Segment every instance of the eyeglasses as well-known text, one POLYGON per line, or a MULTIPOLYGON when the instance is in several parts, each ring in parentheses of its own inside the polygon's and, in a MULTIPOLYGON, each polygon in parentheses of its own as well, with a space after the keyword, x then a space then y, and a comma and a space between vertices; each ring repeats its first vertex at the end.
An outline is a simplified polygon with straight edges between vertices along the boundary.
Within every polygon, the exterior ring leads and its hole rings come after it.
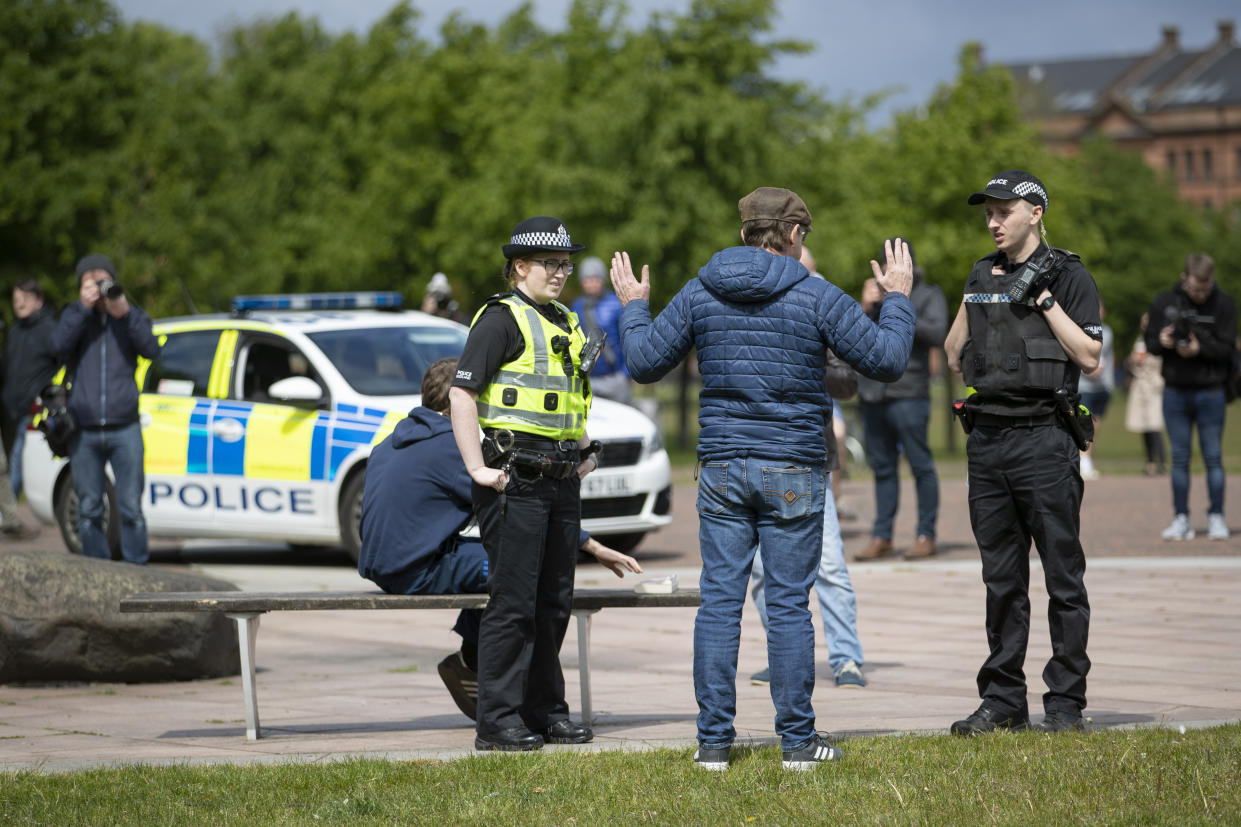
POLYGON ((808 225, 799 225, 801 232, 801 236, 804 240, 810 233, 812 228, 808 225))
POLYGON ((554 274, 558 272, 563 272, 567 275, 571 275, 574 271, 575 267, 574 263, 568 260, 564 260, 550 259, 546 260, 530 259, 532 263, 541 265, 549 274, 554 274))

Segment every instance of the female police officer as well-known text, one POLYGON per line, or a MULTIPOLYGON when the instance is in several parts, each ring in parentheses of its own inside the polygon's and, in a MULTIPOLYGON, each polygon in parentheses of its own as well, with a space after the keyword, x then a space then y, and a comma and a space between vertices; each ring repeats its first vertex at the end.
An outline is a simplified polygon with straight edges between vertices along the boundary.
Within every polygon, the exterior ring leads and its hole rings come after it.
POLYGON ((489 598, 480 626, 476 749, 532 750, 545 743, 583 743, 593 738, 590 728, 569 721, 559 651, 570 617, 580 521, 580 479, 599 464, 596 454, 586 455, 585 423, 591 402, 589 386, 579 368, 585 337, 574 314, 556 300, 573 268, 568 256, 585 248, 573 243, 562 222, 552 217, 533 217, 519 223, 502 251, 507 261, 504 272, 513 292, 493 296, 475 317, 449 396, 455 438, 473 483, 473 501, 490 567, 489 598), (484 446, 480 446, 478 428, 484 428, 484 446))

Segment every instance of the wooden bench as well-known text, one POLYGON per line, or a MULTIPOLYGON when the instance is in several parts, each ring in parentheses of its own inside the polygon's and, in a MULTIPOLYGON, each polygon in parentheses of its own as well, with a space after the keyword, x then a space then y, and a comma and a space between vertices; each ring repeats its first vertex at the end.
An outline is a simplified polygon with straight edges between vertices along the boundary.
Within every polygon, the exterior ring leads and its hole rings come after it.
MULTIPOLYGON (((255 648, 261 615, 273 611, 310 611, 400 609, 410 610, 441 609, 482 609, 488 601, 487 594, 431 595, 396 595, 371 591, 259 592, 226 591, 222 592, 167 592, 134 594, 120 601, 120 612, 219 612, 234 620, 237 627, 248 740, 258 740, 260 732, 255 683, 255 648)), ((604 608, 693 607, 699 606, 699 590, 681 589, 668 594, 639 594, 630 589, 575 589, 572 614, 577 618, 582 720, 589 725, 593 720, 590 684, 590 620, 592 615, 604 608)))

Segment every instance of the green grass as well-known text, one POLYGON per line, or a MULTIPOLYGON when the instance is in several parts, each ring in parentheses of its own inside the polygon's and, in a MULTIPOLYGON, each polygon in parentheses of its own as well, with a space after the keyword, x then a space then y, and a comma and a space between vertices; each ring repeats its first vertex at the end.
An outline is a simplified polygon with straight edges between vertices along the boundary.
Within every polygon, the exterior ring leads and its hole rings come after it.
MULTIPOLYGON (((1122 388, 1113 393, 1108 410, 1098 429, 1094 452, 1097 467, 1105 474, 1141 474, 1145 463, 1145 456, 1141 436, 1124 430, 1126 395, 1122 388)), ((965 477, 965 435, 949 413, 949 389, 941 379, 932 384, 932 415, 928 430, 928 437, 941 477, 950 479, 965 477)), ((692 388, 689 397, 691 409, 689 416, 690 430, 688 447, 683 450, 678 447, 675 385, 670 379, 651 388, 638 391, 644 395, 653 395, 659 402, 667 449, 673 464, 679 468, 693 468, 697 432, 697 387, 692 388)), ((1241 473, 1241 426, 1224 428, 1223 455, 1225 470, 1229 473, 1241 473)), ((857 413, 857 402, 855 398, 843 404, 852 434, 862 439, 862 431, 857 413)), ((1204 470, 1195 439, 1191 472, 1198 473, 1204 470)), ((869 468, 853 466, 849 470, 851 478, 869 478, 869 468)), ((1233 418, 1241 416, 1241 404, 1233 404, 1227 413, 1233 418)), ((952 390, 958 398, 964 391, 957 379, 952 390)), ((908 475, 908 468, 902 464, 904 474, 908 475)), ((1164 433, 1165 450, 1169 451, 1164 433)))
POLYGON ((10 773, 0 778, 0 824, 312 824, 316 823, 505 824, 753 824, 908 823, 953 824, 1237 823, 1241 818, 1241 724, 1180 733, 1165 728, 1050 737, 1031 733, 963 739, 946 736, 869 737, 842 741, 846 759, 810 773, 785 773, 776 748, 737 749, 728 773, 708 773, 691 766, 690 750, 582 753, 549 748, 538 754, 474 756, 449 762, 350 760, 322 765, 133 767, 62 774, 10 773))

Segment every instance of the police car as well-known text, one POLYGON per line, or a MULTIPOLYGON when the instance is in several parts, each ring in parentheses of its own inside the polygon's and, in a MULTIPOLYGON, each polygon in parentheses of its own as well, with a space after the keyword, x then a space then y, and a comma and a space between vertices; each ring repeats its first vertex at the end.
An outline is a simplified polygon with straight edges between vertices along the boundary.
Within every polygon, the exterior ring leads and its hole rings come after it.
MULTIPOLYGON (((145 450, 144 512, 150 537, 247 539, 286 542, 294 546, 343 546, 357 559, 364 471, 371 450, 419 400, 423 373, 435 360, 461 354, 468 328, 422 312, 400 310, 400 293, 345 293, 237 297, 231 314, 159 319, 152 326, 163 348, 155 361, 140 360, 136 373, 145 450)), ((605 445, 600 466, 582 482, 583 525, 607 544, 627 551, 637 546, 644 534, 670 522, 670 466, 656 427, 632 407, 596 398, 587 431, 605 445)), ((80 552, 76 497, 67 460, 53 458, 41 431, 29 431, 23 452, 25 490, 31 510, 44 522, 57 524, 70 551, 80 552)), ((119 560, 119 518, 109 482, 106 515, 112 556, 119 560)))

